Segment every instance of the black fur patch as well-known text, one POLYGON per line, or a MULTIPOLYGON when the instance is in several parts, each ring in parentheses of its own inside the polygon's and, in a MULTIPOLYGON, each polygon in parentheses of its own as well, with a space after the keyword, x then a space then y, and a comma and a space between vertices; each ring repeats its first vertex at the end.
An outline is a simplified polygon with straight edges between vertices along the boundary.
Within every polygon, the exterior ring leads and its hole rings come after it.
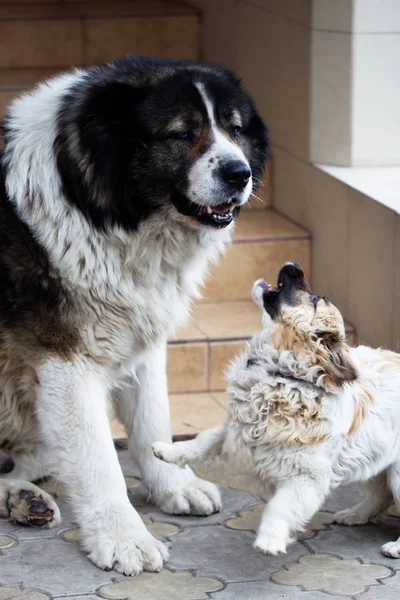
POLYGON ((55 145, 58 165, 66 195, 97 228, 104 228, 111 224, 117 224, 129 230, 136 228, 140 222, 166 203, 171 203, 175 193, 186 194, 188 170, 208 146, 199 144, 199 152, 193 154, 190 136, 185 141, 170 132, 170 124, 178 118, 193 137, 203 135, 207 120, 206 110, 200 94, 194 83, 200 81, 215 104, 218 125, 229 133, 233 111, 239 112, 242 120, 242 134, 238 142, 250 164, 256 187, 262 175, 269 150, 268 132, 252 102, 232 74, 219 67, 187 61, 175 61, 129 56, 114 62, 88 70, 83 80, 79 81, 65 97, 58 118, 58 133, 55 145))

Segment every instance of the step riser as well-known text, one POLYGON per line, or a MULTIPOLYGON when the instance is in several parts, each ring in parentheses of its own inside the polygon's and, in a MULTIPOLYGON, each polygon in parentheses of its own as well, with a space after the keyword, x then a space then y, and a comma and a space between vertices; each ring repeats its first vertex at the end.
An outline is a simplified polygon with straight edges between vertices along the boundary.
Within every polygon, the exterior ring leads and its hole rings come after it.
MULTIPOLYGON (((235 341, 227 341, 169 344, 168 351, 168 384, 170 393, 214 392, 225 391, 226 387, 225 373, 231 361, 245 348, 246 340, 237 340, 235 341)), ((355 333, 353 328, 349 327, 347 331, 347 340, 350 346, 355 346, 357 342, 355 333)), ((256 333, 257 327, 253 332, 256 333)))
POLYGON ((267 241, 241 242, 234 242, 228 253, 222 260, 220 265, 216 265, 211 268, 203 298, 208 301, 219 300, 244 300, 249 299, 253 283, 261 277, 274 284, 280 266, 287 261, 296 261, 300 263, 308 279, 310 278, 311 252, 311 245, 309 240, 300 238, 267 241))
POLYGON ((168 58, 187 58, 196 59, 200 58, 200 20, 198 16, 186 16, 103 18, 74 19, 0 20, 0 67, 60 67, 60 69, 75 66, 105 62, 131 52, 136 52, 146 55, 162 56, 168 58))

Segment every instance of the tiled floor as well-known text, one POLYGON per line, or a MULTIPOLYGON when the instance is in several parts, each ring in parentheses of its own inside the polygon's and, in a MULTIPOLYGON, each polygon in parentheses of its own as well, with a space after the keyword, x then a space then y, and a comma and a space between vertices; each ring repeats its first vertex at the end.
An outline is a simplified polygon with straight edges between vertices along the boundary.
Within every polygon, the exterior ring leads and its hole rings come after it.
POLYGON ((398 600, 400 596, 400 561, 384 557, 380 552, 380 545, 399 536, 400 520, 387 517, 378 525, 347 528, 331 524, 333 512, 359 500, 361 493, 357 488, 345 488, 335 493, 298 541, 290 547, 287 555, 266 557, 256 553, 251 546, 262 506, 250 482, 246 478, 228 477, 222 465, 200 468, 200 474, 222 485, 223 508, 220 513, 207 517, 182 517, 163 514, 153 506, 146 504, 133 478, 127 451, 120 451, 120 460, 124 470, 131 500, 142 515, 153 535, 171 544, 171 558, 160 574, 145 573, 135 578, 124 577, 114 572, 104 572, 92 565, 79 548, 79 532, 73 522, 70 505, 62 498, 57 499, 63 516, 63 524, 56 531, 18 527, 0 519, 0 600, 48 600, 54 598, 136 600, 257 600, 336 600, 345 598, 355 600, 398 600))

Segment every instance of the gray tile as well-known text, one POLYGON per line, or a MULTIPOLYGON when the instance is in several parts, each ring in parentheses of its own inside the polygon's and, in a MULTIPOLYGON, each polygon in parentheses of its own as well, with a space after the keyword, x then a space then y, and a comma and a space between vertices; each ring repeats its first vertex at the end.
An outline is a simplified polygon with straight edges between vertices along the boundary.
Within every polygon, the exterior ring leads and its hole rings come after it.
POLYGON ((0 557, 0 570, 2 583, 6 585, 15 584, 22 582, 25 588, 39 589, 54 595, 81 594, 94 593, 99 586, 111 582, 112 578, 118 575, 114 572, 105 572, 94 566, 84 555, 77 545, 69 543, 59 538, 54 539, 30 540, 21 541, 17 544, 4 551, 4 555, 0 557))
POLYGON ((224 590, 210 595, 211 598, 217 600, 339 600, 343 600, 343 596, 329 595, 329 596, 322 592, 304 592, 298 588, 290 586, 282 586, 271 581, 228 584, 224 590))
POLYGON ((327 554, 314 554, 300 558, 297 563, 287 563, 284 568, 271 576, 272 580, 282 585, 292 585, 307 591, 320 591, 329 594, 350 596, 357 593, 362 593, 370 586, 378 586, 380 580, 391 576, 391 570, 385 566, 373 564, 364 564, 358 559, 343 559, 327 554))
POLYGON ((60 531, 67 528, 71 528, 73 526, 74 520, 71 506, 65 499, 57 498, 56 501, 60 509, 62 517, 62 521, 59 527, 52 529, 43 529, 26 526, 22 526, 11 523, 4 519, 0 519, 0 535, 7 535, 9 534, 19 540, 26 539, 35 539, 39 538, 44 539, 56 537, 60 531))
POLYGON ((381 585, 372 587, 365 593, 361 595, 356 595, 354 600, 398 600, 400 596, 400 574, 396 574, 395 576, 387 578, 382 581, 381 585))
POLYGON ((400 569, 400 560, 385 557, 381 552, 380 547, 387 542, 396 540, 400 534, 400 524, 399 520, 391 519, 392 526, 386 523, 375 525, 375 524, 351 527, 338 525, 330 525, 330 530, 319 532, 315 538, 307 540, 306 544, 316 553, 331 554, 347 559, 360 559, 366 563, 373 563, 386 566, 395 570, 400 569))
POLYGON ((97 590, 97 594, 103 598, 110 600, 177 600, 207 600, 209 593, 220 589, 224 586, 221 581, 217 579, 205 578, 197 576, 190 572, 172 572, 164 568, 160 573, 143 573, 137 578, 133 578, 119 577, 111 584, 106 585, 97 590))
POLYGON ((358 484, 352 484, 347 486, 343 486, 335 489, 328 497, 325 502, 322 509, 329 512, 337 512, 340 510, 349 508, 360 502, 365 498, 365 492, 363 487, 358 484))
POLYGON ((255 536, 248 532, 230 530, 219 525, 197 529, 189 527, 174 537, 169 566, 178 569, 195 569, 198 575, 211 577, 216 576, 227 582, 231 581, 262 580, 288 562, 294 562, 300 557, 309 553, 299 541, 288 548, 288 554, 275 557, 262 555, 253 550, 252 545, 255 536))
POLYGON ((184 527, 193 527, 217 525, 222 524, 227 520, 235 516, 239 511, 246 510, 260 501, 255 496, 245 491, 233 490, 226 488, 220 488, 222 499, 222 510, 218 513, 205 517, 172 515, 163 512, 153 505, 147 504, 144 499, 139 487, 129 489, 129 497, 134 507, 144 516, 153 520, 172 523, 184 527))

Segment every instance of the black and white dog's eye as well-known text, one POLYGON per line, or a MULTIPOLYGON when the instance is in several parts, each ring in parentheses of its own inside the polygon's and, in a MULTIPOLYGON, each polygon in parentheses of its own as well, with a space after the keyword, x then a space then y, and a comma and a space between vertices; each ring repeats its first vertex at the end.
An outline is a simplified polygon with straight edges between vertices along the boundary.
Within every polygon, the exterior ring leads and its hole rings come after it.
POLYGON ((193 133, 189 131, 185 131, 187 132, 179 132, 171 133, 169 137, 176 140, 181 141, 193 141, 194 137, 193 133))
POLYGON ((232 137, 236 137, 240 136, 241 132, 241 127, 237 126, 235 126, 231 129, 231 133, 232 137))

